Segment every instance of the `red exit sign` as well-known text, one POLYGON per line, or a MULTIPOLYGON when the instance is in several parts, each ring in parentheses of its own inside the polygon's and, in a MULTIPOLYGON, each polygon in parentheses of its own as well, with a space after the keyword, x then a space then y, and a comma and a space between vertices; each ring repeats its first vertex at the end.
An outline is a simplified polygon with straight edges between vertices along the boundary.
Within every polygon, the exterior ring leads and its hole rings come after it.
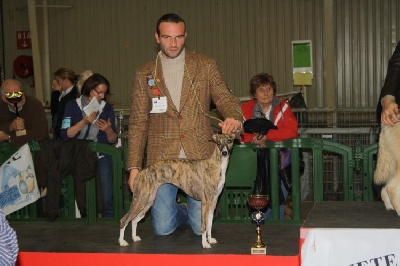
POLYGON ((18 31, 16 32, 17 44, 17 49, 21 50, 22 49, 31 49, 32 47, 31 42, 31 38, 30 31, 18 31))

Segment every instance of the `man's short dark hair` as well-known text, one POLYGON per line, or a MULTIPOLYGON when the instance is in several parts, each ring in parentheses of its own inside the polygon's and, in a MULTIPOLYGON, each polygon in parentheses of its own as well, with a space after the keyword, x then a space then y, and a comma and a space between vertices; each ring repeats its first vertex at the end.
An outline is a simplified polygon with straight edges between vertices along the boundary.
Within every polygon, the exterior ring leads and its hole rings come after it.
POLYGON ((169 14, 165 14, 157 21, 156 30, 156 31, 158 35, 160 34, 160 30, 159 27, 162 22, 169 22, 176 23, 183 22, 186 29, 186 24, 184 20, 179 16, 177 14, 171 13, 167 13, 169 14))

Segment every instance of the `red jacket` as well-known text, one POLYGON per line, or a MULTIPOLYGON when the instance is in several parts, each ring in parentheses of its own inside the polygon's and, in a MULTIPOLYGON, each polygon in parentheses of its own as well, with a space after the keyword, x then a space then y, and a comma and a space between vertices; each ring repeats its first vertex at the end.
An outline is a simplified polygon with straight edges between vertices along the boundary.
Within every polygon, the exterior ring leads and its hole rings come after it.
MULTIPOLYGON (((292 138, 296 138, 298 135, 298 124, 296 118, 289 105, 285 100, 281 100, 277 105, 273 106, 274 110, 274 118, 273 122, 279 129, 270 129, 266 135, 267 140, 275 142, 282 141, 292 138)), ((245 120, 251 119, 253 114, 254 107, 258 101, 256 99, 252 99, 241 106, 242 110, 245 120)), ((251 142, 255 134, 244 133, 241 139, 241 142, 251 142)))

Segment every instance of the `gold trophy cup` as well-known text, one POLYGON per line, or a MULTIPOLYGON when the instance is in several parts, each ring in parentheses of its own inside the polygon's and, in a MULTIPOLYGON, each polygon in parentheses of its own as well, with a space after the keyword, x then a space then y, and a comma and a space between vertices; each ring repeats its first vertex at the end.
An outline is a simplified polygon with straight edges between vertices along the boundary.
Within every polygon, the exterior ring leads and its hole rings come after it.
POLYGON ((251 254, 266 254, 266 245, 263 243, 261 235, 261 230, 260 226, 262 222, 265 218, 265 214, 261 210, 266 208, 269 202, 269 195, 256 194, 254 195, 248 195, 247 197, 247 201, 249 205, 252 209, 256 210, 252 215, 252 220, 256 223, 257 227, 256 226, 257 238, 256 243, 252 246, 251 250, 251 254))
MULTIPOLYGON (((22 100, 23 92, 10 92, 12 93, 7 93, 5 96, 9 102, 14 104, 16 115, 18 120, 19 116, 18 103, 22 100)), ((24 129, 22 130, 20 130, 16 131, 16 136, 21 136, 26 135, 26 130, 24 129)))

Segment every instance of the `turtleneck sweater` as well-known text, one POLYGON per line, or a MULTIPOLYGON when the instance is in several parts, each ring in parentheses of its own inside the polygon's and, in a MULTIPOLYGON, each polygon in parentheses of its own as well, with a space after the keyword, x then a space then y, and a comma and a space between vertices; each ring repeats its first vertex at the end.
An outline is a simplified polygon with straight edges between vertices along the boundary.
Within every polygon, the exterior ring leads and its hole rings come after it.
POLYGON ((180 102, 184 72, 185 62, 185 49, 183 49, 181 53, 175 58, 171 59, 167 59, 160 56, 165 83, 171 96, 173 102, 178 111, 180 107, 180 102))
MULTIPOLYGON (((161 54, 160 55, 163 73, 164 80, 167 88, 174 104, 177 110, 179 111, 180 105, 180 100, 181 96, 185 64, 185 48, 176 58, 170 59, 163 58, 161 54)), ((182 146, 180 150, 179 158, 186 158, 186 155, 182 146)))

